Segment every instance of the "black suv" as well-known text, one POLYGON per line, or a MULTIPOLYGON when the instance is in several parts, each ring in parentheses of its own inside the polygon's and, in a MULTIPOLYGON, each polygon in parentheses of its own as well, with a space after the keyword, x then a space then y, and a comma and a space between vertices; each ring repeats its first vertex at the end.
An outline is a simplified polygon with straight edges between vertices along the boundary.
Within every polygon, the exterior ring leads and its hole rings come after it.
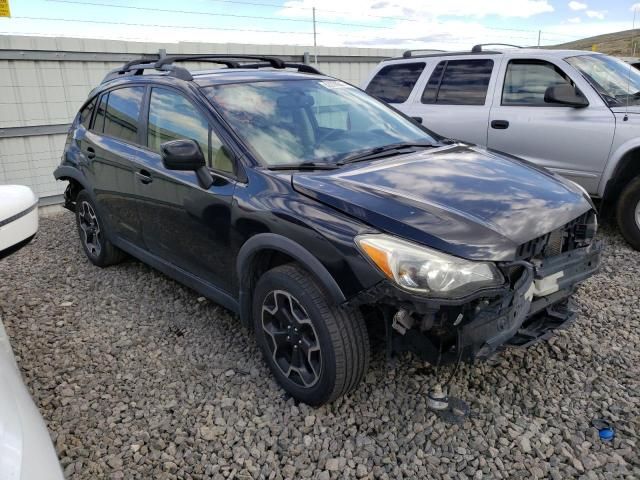
POLYGON ((439 137, 404 115, 347 83, 321 74, 308 65, 285 63, 277 58, 215 55, 162 56, 133 61, 110 73, 90 95, 73 122, 55 178, 69 182, 65 195, 66 206, 75 212, 82 244, 90 261, 102 267, 119 262, 127 252, 238 314, 243 324, 252 328, 268 365, 283 388, 297 399, 316 406, 333 400, 356 387, 367 370, 372 337, 390 354, 409 351, 434 364, 484 359, 505 347, 531 345, 574 318, 567 301, 578 283, 594 273, 600 261, 600 245, 594 238, 598 222, 589 196, 575 184, 516 158, 439 137), (191 73, 180 62, 220 63, 226 67, 191 73))

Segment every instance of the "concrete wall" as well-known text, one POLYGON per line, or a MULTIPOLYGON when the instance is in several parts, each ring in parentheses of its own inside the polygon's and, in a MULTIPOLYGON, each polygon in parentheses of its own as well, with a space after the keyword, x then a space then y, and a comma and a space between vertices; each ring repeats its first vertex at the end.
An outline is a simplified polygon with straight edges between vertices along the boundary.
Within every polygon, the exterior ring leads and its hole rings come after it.
MULTIPOLYGON (((162 47, 169 53, 223 53, 298 56, 294 59, 301 62, 304 52, 313 52, 313 47, 298 46, 186 43, 167 44, 104 40, 0 35, 0 184, 14 183, 28 185, 39 195, 44 204, 59 201, 64 185, 53 179, 52 172, 59 163, 65 139, 64 133, 90 90, 97 85, 108 71, 143 53, 156 53, 162 47)), ((400 55, 401 51, 385 49, 339 48, 318 47, 318 68, 323 72, 357 85, 361 84, 374 66, 384 57, 400 55)), ((211 64, 202 64, 201 68, 211 68, 211 64)))

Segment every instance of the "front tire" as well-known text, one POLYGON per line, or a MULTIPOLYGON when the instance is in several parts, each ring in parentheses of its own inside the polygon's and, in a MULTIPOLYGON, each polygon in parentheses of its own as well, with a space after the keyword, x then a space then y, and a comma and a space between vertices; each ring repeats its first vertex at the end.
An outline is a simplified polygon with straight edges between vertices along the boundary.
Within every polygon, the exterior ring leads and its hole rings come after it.
POLYGON ((629 244, 636 250, 640 250, 640 176, 632 180, 623 190, 618 200, 616 213, 618 226, 622 234, 629 244))
POLYGON ((88 193, 83 189, 76 197, 76 205, 75 209, 77 226, 81 244, 86 255, 93 264, 100 267, 104 267, 119 263, 125 258, 125 254, 108 240, 106 233, 104 221, 100 217, 93 201, 88 193))
POLYGON ((263 275, 257 283, 253 296, 253 316, 256 338, 266 361, 275 377, 284 390, 297 400, 313 406, 318 406, 332 401, 354 389, 360 382, 367 371, 370 353, 368 335, 362 316, 358 310, 340 308, 332 304, 327 294, 311 277, 308 272, 293 263, 274 268, 263 275))

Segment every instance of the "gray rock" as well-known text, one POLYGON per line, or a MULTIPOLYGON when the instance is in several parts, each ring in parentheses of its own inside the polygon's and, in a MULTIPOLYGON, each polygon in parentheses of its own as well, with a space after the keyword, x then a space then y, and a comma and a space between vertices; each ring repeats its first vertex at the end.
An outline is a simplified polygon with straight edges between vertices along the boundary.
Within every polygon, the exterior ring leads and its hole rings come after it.
POLYGON ((331 459, 327 459, 325 466, 326 470, 329 471, 337 471, 340 469, 341 459, 337 458, 329 458, 331 459))
MULTIPOLYGON (((328 406, 312 408, 287 399, 267 370, 253 339, 231 313, 133 259, 102 270, 87 262, 78 242, 72 214, 42 219, 40 232, 32 244, 0 262, 0 313, 26 382, 49 427, 66 477, 72 480, 103 478, 262 478, 270 480, 296 479, 365 478, 501 479, 522 478, 640 478, 637 460, 637 426, 638 398, 628 390, 640 373, 640 341, 640 256, 626 245, 617 232, 605 228, 600 235, 607 240, 602 272, 580 286, 574 298, 578 314, 575 325, 544 342, 520 352, 507 349, 489 363, 462 364, 452 383, 456 395, 470 402, 474 415, 461 426, 446 425, 426 408, 425 388, 435 381, 435 370, 408 356, 397 359, 393 370, 387 371, 383 352, 373 359, 365 382, 344 398, 328 406), (605 415, 627 422, 614 443, 602 443, 590 420, 605 415)), ((441 367, 439 376, 446 378, 451 367, 441 367)))

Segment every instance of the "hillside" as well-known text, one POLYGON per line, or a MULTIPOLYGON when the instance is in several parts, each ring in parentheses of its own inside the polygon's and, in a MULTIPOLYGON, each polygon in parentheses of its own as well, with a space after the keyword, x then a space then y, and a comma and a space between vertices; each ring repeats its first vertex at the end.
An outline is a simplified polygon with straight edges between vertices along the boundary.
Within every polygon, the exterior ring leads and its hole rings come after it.
POLYGON ((640 29, 636 29, 595 36, 549 47, 547 48, 562 49, 592 50, 594 44, 596 51, 612 55, 623 56, 631 56, 633 51, 632 44, 632 39, 636 46, 636 56, 640 56, 640 29))

